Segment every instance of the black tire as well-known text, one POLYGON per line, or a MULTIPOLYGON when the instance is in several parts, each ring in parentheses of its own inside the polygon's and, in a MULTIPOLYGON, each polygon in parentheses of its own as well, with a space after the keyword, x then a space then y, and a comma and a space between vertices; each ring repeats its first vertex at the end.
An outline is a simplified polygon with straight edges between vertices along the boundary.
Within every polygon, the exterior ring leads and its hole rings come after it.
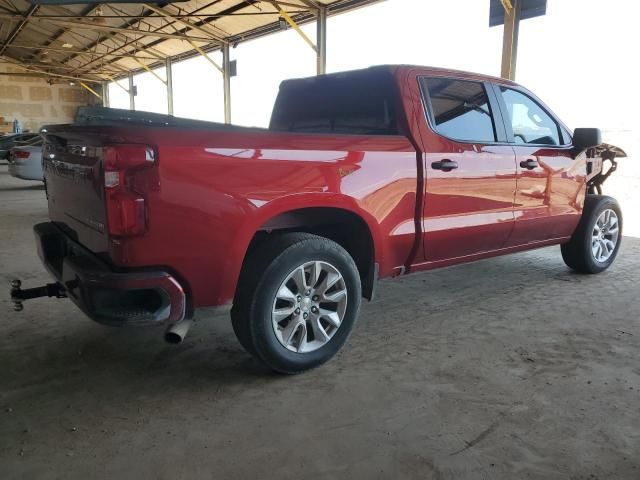
POLYGON ((599 273, 607 269, 614 261, 620 248, 622 236, 622 214, 618 203, 614 198, 600 195, 587 195, 581 219, 569 242, 561 245, 562 256, 566 265, 577 272, 592 274, 599 273), (618 218, 618 236, 613 252, 608 259, 602 262, 596 260, 592 251, 592 234, 598 217, 607 209, 613 210, 618 218))
POLYGON ((287 233, 273 236, 255 249, 248 257, 242 272, 231 312, 232 326, 241 345, 255 358, 277 372, 288 374, 299 373, 323 364, 335 355, 347 340, 357 321, 361 300, 361 282, 356 264, 346 250, 336 243, 326 238, 306 233, 287 233), (271 312, 276 294, 282 282, 297 267, 307 262, 316 260, 331 263, 343 277, 347 293, 347 304, 342 322, 329 341, 316 350, 304 353, 290 351, 279 341, 274 330, 271 318, 271 312))

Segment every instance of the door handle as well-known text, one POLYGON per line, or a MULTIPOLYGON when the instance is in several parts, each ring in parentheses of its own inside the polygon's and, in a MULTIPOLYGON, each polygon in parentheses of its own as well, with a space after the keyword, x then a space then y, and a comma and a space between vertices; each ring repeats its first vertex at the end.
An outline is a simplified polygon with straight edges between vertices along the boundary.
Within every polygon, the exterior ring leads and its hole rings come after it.
POLYGON ((529 159, 521 161, 520 163, 520 167, 530 170, 534 169, 538 167, 538 163, 535 159, 529 158, 529 159))
POLYGON ((446 159, 442 159, 444 160, 433 162, 431 165, 432 168, 436 170, 441 170, 445 172, 447 172, 458 168, 458 163, 454 161, 446 159))

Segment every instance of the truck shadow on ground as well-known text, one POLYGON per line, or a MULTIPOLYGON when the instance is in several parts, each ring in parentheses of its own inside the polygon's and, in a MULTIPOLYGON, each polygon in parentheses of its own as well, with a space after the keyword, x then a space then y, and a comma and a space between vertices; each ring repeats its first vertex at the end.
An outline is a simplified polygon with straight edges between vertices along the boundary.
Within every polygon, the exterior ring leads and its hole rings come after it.
MULTIPOLYGON (((596 282, 607 282, 609 276, 624 275, 624 264, 598 276, 576 275, 565 268, 559 254, 550 256, 548 248, 545 255, 537 252, 493 259, 381 283, 376 301, 363 305, 362 318, 344 352, 324 367, 296 377, 288 377, 273 373, 251 358, 241 347, 234 337, 228 314, 198 320, 182 345, 170 346, 163 342, 164 328, 122 329, 100 326, 87 319, 65 300, 39 300, 25 306, 25 312, 5 315, 10 328, 0 341, 0 362, 5 372, 0 383, 0 408, 19 408, 26 419, 31 409, 42 410, 40 398, 46 397, 48 410, 53 414, 77 403, 93 405, 98 416, 106 401, 127 411, 135 407, 126 403, 129 398, 142 399, 138 405, 153 404, 169 395, 204 400, 222 389, 240 392, 247 388, 253 391, 281 381, 293 382, 298 387, 320 383, 331 384, 334 373, 370 370, 372 362, 381 361, 380 352, 412 348, 404 329, 398 330, 394 325, 398 322, 413 326, 413 335, 423 336, 431 349, 445 349, 470 335, 499 335, 505 332, 502 324, 489 327, 469 321, 449 322, 452 315, 472 316, 471 310, 497 316, 515 314, 500 312, 497 299, 519 298, 526 291, 532 303, 543 301, 545 288, 563 288, 571 295, 596 282)), ((640 250, 640 239, 624 238, 625 255, 632 255, 640 250)), ((10 307, 8 299, 1 303, 6 312, 10 307)))

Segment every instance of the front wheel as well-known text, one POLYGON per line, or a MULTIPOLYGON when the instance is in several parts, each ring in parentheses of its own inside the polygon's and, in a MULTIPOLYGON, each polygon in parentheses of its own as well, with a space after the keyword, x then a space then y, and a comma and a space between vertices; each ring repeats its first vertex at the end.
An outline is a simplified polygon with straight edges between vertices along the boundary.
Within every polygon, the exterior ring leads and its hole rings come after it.
POLYGON ((561 245, 561 252, 566 265, 580 273, 598 273, 607 269, 613 262, 620 248, 622 233, 622 216, 620 208, 616 200, 611 197, 599 195, 588 195, 585 200, 584 210, 579 225, 568 243, 561 245))
POLYGON ((340 245, 326 238, 302 233, 291 233, 274 236, 251 253, 243 270, 231 314, 233 328, 241 344, 256 358, 278 372, 292 374, 316 367, 333 357, 345 343, 357 320, 361 298, 361 285, 357 268, 352 258, 340 245))

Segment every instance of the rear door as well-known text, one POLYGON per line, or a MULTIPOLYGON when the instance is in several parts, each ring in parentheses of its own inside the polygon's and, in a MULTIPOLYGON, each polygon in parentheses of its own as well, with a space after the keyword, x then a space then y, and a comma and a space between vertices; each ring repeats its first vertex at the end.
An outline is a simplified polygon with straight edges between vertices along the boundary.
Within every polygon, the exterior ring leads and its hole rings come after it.
POLYGON ((494 90, 504 117, 507 137, 512 142, 516 157, 517 183, 514 212, 515 216, 514 229, 507 246, 517 246, 570 236, 578 223, 584 199, 586 166, 583 162, 576 162, 573 155, 570 135, 565 127, 529 92, 521 87, 498 85, 493 85, 494 90))
POLYGON ((426 76, 418 78, 426 115, 422 149, 425 153, 425 189, 423 213, 424 246, 426 262, 438 262, 496 250, 504 246, 512 230, 514 217, 513 206, 516 183, 515 157, 512 147, 506 143, 506 134, 494 94, 490 85, 481 81, 435 76, 426 76))

